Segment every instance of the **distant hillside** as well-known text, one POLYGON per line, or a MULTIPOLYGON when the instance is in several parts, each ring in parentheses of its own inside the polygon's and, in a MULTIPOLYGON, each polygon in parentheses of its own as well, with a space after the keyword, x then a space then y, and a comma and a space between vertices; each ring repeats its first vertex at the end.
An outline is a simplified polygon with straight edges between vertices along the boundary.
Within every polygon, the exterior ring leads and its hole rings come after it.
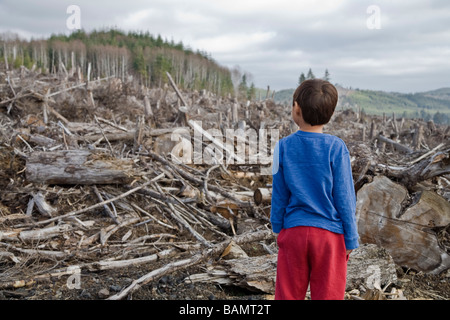
POLYGON ((274 97, 275 102, 279 103, 292 104, 293 94, 295 90, 296 89, 286 89, 282 90, 275 92, 274 97))
MULTIPOLYGON (((443 88, 431 91, 409 94, 367 90, 349 89, 338 86, 339 98, 338 108, 359 108, 367 114, 371 114, 382 115, 383 113, 390 114, 395 113, 398 117, 415 118, 422 118, 426 120, 432 119, 435 123, 444 124, 450 124, 450 88, 443 88)), ((294 89, 287 89, 276 92, 274 96, 275 102, 291 104, 294 89)))
POLYGON ((170 73, 178 86, 185 89, 196 90, 206 89, 212 92, 223 95, 234 92, 230 69, 217 64, 207 53, 195 51, 181 43, 165 40, 148 32, 130 32, 126 33, 115 29, 87 32, 79 30, 69 35, 53 35, 47 39, 26 41, 15 37, 0 35, 0 61, 5 61, 10 68, 18 68, 22 65, 29 69, 40 68, 43 73, 69 72, 73 74, 78 68, 85 77, 90 69, 90 78, 115 76, 123 79, 132 75, 148 86, 160 86, 168 82, 166 72, 170 73))

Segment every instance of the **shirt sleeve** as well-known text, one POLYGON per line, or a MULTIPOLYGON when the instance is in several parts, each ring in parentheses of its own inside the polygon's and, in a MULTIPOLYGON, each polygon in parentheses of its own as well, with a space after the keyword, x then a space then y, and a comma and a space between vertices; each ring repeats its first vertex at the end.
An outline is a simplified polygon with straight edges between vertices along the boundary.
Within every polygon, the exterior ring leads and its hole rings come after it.
POLYGON ((274 156, 272 168, 272 192, 271 207, 270 220, 272 225, 272 229, 274 233, 279 233, 283 227, 283 221, 287 206, 289 202, 290 196, 290 192, 285 181, 283 171, 283 160, 282 149, 280 146, 281 140, 277 142, 277 143, 274 149, 274 156))
POLYGON ((350 158, 348 150, 344 144, 343 147, 337 152, 332 164, 333 178, 333 196, 335 208, 338 212, 343 225, 345 245, 347 250, 351 250, 356 249, 359 245, 358 240, 359 236, 357 230, 356 219, 355 215, 356 209, 356 197, 354 187, 350 158))

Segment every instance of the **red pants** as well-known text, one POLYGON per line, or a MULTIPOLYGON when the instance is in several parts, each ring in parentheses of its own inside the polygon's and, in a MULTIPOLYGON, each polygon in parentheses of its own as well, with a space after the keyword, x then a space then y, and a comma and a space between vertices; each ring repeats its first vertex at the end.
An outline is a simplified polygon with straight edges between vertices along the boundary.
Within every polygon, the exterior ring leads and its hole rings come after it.
POLYGON ((348 256, 346 254, 346 250, 343 235, 331 232, 320 228, 300 226, 286 229, 282 229, 278 236, 277 242, 279 247, 278 256, 276 281, 275 296, 275 300, 304 300, 309 283, 312 300, 343 300, 345 293, 348 256))

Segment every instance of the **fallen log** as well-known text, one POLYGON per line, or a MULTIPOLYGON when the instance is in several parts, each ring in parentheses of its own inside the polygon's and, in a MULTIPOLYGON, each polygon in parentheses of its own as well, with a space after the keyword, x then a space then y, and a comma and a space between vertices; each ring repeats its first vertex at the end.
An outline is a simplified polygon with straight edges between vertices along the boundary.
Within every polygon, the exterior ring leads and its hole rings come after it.
POLYGON ((84 150, 65 150, 54 152, 35 152, 31 153, 26 162, 26 177, 29 182, 35 183, 71 185, 80 184, 125 184, 130 183, 133 179, 133 161, 129 159, 118 159, 112 158, 108 155, 99 153, 94 153, 84 150))
POLYGON ((385 143, 387 143, 389 144, 398 151, 400 152, 407 153, 411 153, 413 150, 410 148, 394 141, 380 134, 377 136, 378 140, 379 140, 385 143))
POLYGON ((54 237, 61 236, 65 232, 71 231, 71 226, 67 224, 61 224, 63 225, 58 225, 44 228, 40 229, 30 230, 15 230, 0 232, 0 240, 11 241, 16 241, 14 242, 21 241, 25 242, 38 241, 42 241, 50 239, 54 237))

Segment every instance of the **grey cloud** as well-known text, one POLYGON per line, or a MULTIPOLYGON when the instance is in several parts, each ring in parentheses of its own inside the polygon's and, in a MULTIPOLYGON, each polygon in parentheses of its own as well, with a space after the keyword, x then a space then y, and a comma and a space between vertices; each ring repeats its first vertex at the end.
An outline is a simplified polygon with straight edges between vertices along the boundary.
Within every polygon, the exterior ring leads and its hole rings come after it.
POLYGON ((190 0, 160 0, 96 1, 2 0, 0 4, 0 31, 13 30, 33 35, 68 32, 65 24, 68 16, 65 10, 69 4, 80 5, 82 26, 86 31, 106 27, 148 31, 210 53, 215 60, 230 67, 238 65, 252 74, 256 85, 263 87, 267 85, 277 89, 294 87, 300 73, 310 68, 320 77, 328 67, 333 81, 349 86, 362 88, 411 92, 431 89, 450 85, 447 79, 450 68, 446 58, 450 49, 450 5, 448 0, 412 0, 394 1, 380 0, 375 3, 381 10, 381 30, 368 30, 366 23, 369 15, 365 10, 376 1, 371 0, 330 2, 332 9, 323 6, 323 2, 306 0, 302 2, 279 1, 274 3, 256 1, 251 8, 250 2, 190 0), (228 43, 220 45, 213 39, 222 39, 228 43))

